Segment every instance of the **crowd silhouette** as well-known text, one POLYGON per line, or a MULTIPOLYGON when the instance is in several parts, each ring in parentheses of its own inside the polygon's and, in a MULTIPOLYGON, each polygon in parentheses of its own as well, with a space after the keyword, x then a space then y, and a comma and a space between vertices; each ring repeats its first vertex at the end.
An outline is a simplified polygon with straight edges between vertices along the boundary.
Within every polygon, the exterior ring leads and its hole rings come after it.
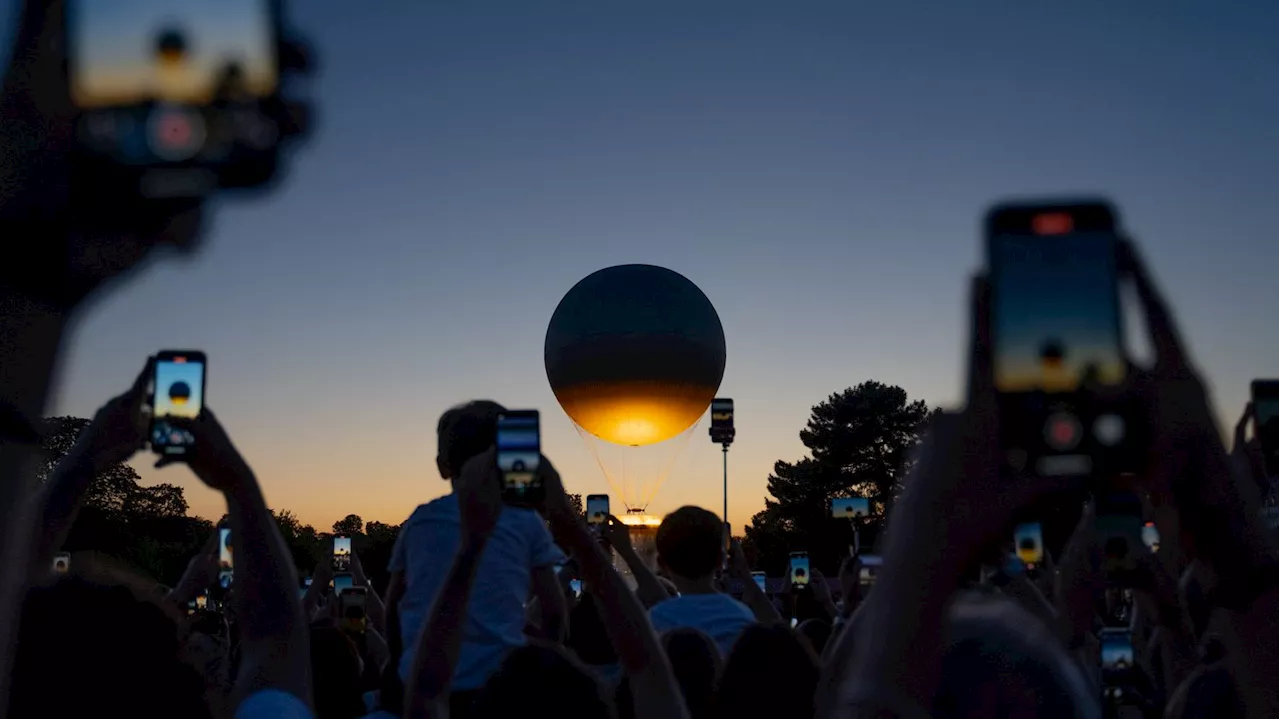
POLYGON ((1149 424, 1149 458, 1126 490, 1163 539, 1150 548, 1119 544, 1101 528, 1102 499, 1077 502, 1061 542, 1046 533, 1041 562, 1018 561, 1012 528, 1064 488, 1053 481, 1005 472, 993 362, 991 287, 984 273, 971 280, 965 404, 951 411, 930 410, 898 389, 867 382, 848 395, 885 402, 899 440, 883 450, 884 469, 860 484, 875 524, 865 541, 828 506, 854 485, 828 453, 778 469, 771 491, 820 486, 810 497, 758 515, 744 540, 729 539, 717 513, 690 505, 667 513, 656 533, 656 563, 639 556, 627 525, 611 514, 592 527, 549 456, 536 463, 545 498, 535 507, 505 503, 495 447, 501 404, 479 398, 444 410, 436 426, 436 469, 451 491, 416 508, 398 529, 379 525, 380 542, 333 545, 333 537, 373 536, 356 516, 299 551, 297 522, 269 508, 257 477, 212 409, 167 421, 193 438, 195 450, 156 465, 182 464, 226 499, 227 515, 217 523, 188 521, 180 492, 139 488, 118 469, 148 443, 145 406, 156 358, 146 358, 132 384, 82 423, 40 423, 67 315, 94 287, 131 268, 158 242, 191 243, 199 208, 168 205, 149 215, 105 219, 71 203, 58 189, 66 148, 57 144, 69 115, 41 90, 51 85, 53 3, 29 3, 0 101, 0 237, 44 237, 54 249, 16 261, 0 275, 0 381, 4 394, 0 463, 6 558, 0 590, 0 712, 12 717, 428 717, 535 716, 650 719, 768 717, 1062 716, 1276 717, 1277 581, 1275 529, 1263 520, 1277 480, 1247 405, 1226 447, 1173 313, 1132 242, 1120 242, 1119 270, 1138 297, 1155 358, 1127 387, 1149 424), (72 539, 79 516, 116 511, 130 529, 120 547, 171 531, 169 546, 203 544, 144 578, 124 563, 106 561, 72 539), (58 461, 42 469, 39 446, 61 436, 58 461), (803 561, 782 569, 793 550, 804 550, 803 561), (785 546, 801 537, 824 546, 785 546))

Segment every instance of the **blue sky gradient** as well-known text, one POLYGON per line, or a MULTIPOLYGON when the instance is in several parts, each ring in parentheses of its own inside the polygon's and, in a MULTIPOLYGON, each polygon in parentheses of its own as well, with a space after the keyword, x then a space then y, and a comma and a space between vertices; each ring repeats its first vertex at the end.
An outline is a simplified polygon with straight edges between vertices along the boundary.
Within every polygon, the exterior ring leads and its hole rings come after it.
MULTIPOLYGON (((737 530, 761 507, 772 462, 804 455, 798 436, 813 403, 867 378, 895 384, 933 405, 954 405, 961 397, 968 278, 983 260, 978 224, 989 203, 1012 197, 1104 194, 1114 200, 1171 302, 1225 424, 1240 413, 1252 378, 1278 374, 1276 5, 1259 2, 884 3, 804 2, 598 3, 376 0, 364 3, 313 0, 291 7, 293 24, 316 43, 322 71, 306 86, 320 103, 321 124, 281 189, 267 199, 220 201, 204 247, 195 259, 162 261, 108 293, 84 315, 67 344, 53 411, 86 416, 129 384, 147 353, 169 347, 201 347, 214 367, 206 397, 257 472, 271 503, 323 528, 348 513, 399 524, 417 504, 447 491, 434 466, 436 418, 452 403, 480 397, 542 412, 542 446, 574 492, 607 492, 602 472, 553 399, 541 361, 545 326, 562 295, 587 274, 614 263, 641 262, 667 266, 694 281, 714 303, 724 325, 729 357, 721 394, 736 399, 737 441, 729 453, 730 516, 737 530)), ((650 509, 659 512, 687 503, 721 507, 721 452, 706 439, 704 419, 650 509)), ((180 467, 155 472, 145 456, 136 462, 146 481, 181 482, 196 513, 219 517, 222 501, 180 467)))

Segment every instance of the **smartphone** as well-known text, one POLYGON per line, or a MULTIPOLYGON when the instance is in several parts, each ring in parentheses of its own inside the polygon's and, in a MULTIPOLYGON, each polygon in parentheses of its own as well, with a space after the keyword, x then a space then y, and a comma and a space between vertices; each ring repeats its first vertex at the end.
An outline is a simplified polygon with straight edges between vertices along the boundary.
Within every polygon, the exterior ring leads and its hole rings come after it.
POLYGON ((357 605, 363 613, 367 599, 367 588, 351 586, 340 590, 338 596, 340 604, 340 616, 345 618, 347 609, 357 605))
POLYGON ((70 95, 77 111, 74 189, 153 199, 200 198, 221 187, 248 187, 266 184, 275 175, 283 124, 288 119, 280 93, 280 0, 197 0, 175 4, 166 0, 106 3, 95 0, 70 0, 66 9, 67 75, 70 95))
POLYGON ((1135 663, 1131 634, 1128 628, 1103 628, 1099 634, 1100 646, 1100 660, 1104 697, 1114 701, 1123 700, 1125 693, 1124 688, 1128 682, 1135 663))
POLYGON ((1018 559, 1030 568, 1038 567, 1043 561, 1044 555, 1042 529, 1039 522, 1018 524, 1014 531, 1014 543, 1015 553, 1018 559))
POLYGON ((875 584, 879 570, 882 564, 881 556, 876 555, 862 555, 859 560, 861 564, 859 575, 859 581, 864 589, 869 589, 875 584))
POLYGON ((537 506, 541 504, 545 494, 539 470, 541 456, 539 414, 536 410, 516 410, 499 414, 497 428, 497 465, 502 478, 504 500, 511 504, 537 506))
POLYGON ((223 589, 230 588, 233 576, 233 546, 230 527, 219 527, 219 584, 223 589))
POLYGON ((709 433, 713 443, 718 443, 727 447, 734 440, 736 433, 734 425, 734 403, 732 399, 726 398, 714 398, 711 403, 710 410, 711 421, 709 433))
POLYGON ((1276 380, 1264 380, 1258 379, 1251 382, 1251 397, 1254 413, 1254 433, 1260 445, 1268 477, 1276 477, 1278 461, 1277 415, 1280 411, 1278 392, 1280 392, 1280 383, 1276 380))
POLYGON ((1140 501, 1133 492, 1113 491, 1098 497, 1096 507, 1095 528, 1103 555, 1103 569, 1108 581, 1124 586, 1131 575, 1136 570, 1139 547, 1144 547, 1142 511, 1140 501))
POLYGON ((862 497, 846 497, 844 498, 832 498, 831 503, 831 512, 834 519, 849 519, 866 518, 870 515, 868 498, 862 497))
POLYGON ((172 417, 197 418, 202 411, 206 388, 207 358, 203 352, 166 350, 159 352, 156 356, 150 401, 152 419, 150 434, 153 451, 162 455, 184 455, 194 446, 194 439, 188 431, 173 427, 168 420, 172 417))
POLYGON ((1154 522, 1148 521, 1143 524, 1141 531, 1141 538, 1144 545, 1153 553, 1158 552, 1159 549, 1160 537, 1158 530, 1154 522))
POLYGON ((753 571, 751 574, 753 580, 760 589, 762 591, 767 591, 767 576, 765 572, 759 571, 753 571))
POLYGON ((1105 202, 1000 205, 989 211, 986 220, 994 381, 997 392, 1006 473, 1047 477, 1105 476, 1135 470, 1142 455, 1133 399, 1102 399, 1088 387, 1113 388, 1125 382, 1128 364, 1123 346, 1117 263, 1118 229, 1114 210, 1105 202))
POLYGON ((332 581, 332 587, 337 595, 340 597, 342 592, 353 587, 353 578, 351 574, 347 573, 335 573, 332 581))
POLYGON ((71 554, 66 552, 59 552, 54 555, 52 569, 55 574, 67 574, 69 571, 71 554))
POLYGON ((581 597, 582 591, 582 583, 580 579, 571 579, 569 583, 570 590, 571 590, 576 598, 581 597))
POLYGON ((201 594, 196 597, 195 602, 195 608, 199 610, 203 610, 208 608, 209 602, 209 597, 205 594, 201 594))
POLYGON ((342 536, 333 536, 332 558, 331 562, 332 570, 336 573, 344 573, 350 571, 351 558, 351 541, 350 537, 342 536))
POLYGON ((593 494, 586 497, 586 509, 587 521, 589 525, 603 525, 607 520, 610 510, 609 497, 605 494, 593 494))
POLYGON ((809 555, 805 552, 801 551, 799 552, 791 552, 789 559, 789 573, 793 587, 800 588, 809 586, 810 574, 809 555))

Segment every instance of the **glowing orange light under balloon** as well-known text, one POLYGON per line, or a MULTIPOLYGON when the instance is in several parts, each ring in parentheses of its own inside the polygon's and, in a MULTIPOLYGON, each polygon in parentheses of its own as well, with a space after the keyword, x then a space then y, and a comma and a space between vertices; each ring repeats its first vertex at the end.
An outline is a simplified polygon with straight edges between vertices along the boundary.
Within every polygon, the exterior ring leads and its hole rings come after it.
POLYGON ((172 403, 175 405, 183 405, 187 403, 189 397, 183 396, 175 396, 170 398, 172 403))
POLYGON ((718 388, 714 387, 647 382, 597 383, 555 388, 556 397, 568 416, 585 431, 605 441, 627 446, 640 446, 654 444, 673 438, 692 427, 706 411, 718 388))

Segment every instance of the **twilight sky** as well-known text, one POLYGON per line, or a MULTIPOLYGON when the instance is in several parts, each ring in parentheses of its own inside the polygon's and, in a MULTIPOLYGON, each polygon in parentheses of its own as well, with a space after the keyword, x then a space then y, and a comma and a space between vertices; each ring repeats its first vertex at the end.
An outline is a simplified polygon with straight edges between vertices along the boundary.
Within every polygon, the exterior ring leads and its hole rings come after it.
MULTIPOLYGON (((977 226, 986 205, 1007 196, 1105 193, 1115 200, 1172 303, 1224 422, 1233 421, 1246 400, 1250 378, 1277 375, 1277 13, 1275 3, 1073 1, 1069 3, 962 2, 490 2, 476 0, 291 3, 294 24, 317 44, 322 71, 309 85, 324 115, 314 141, 294 158, 288 182, 268 199, 221 201, 203 251, 193 260, 164 259, 91 306, 68 345, 53 411, 84 416, 127 386, 149 351, 196 348, 209 353, 207 398, 263 482, 270 503, 324 529, 348 512, 394 524, 447 488, 433 468, 435 419, 451 403, 479 396, 543 412, 544 449, 575 492, 608 491, 596 462, 553 399, 542 365, 543 332, 558 301, 575 282, 600 267, 632 261, 668 266, 697 283, 719 310, 729 347, 722 395, 736 399, 738 438, 730 454, 730 516, 738 530, 761 507, 772 462, 804 455, 798 436, 813 403, 867 378, 897 384, 933 405, 960 399, 968 275, 983 261, 977 226)), ((721 454, 707 439, 704 419, 650 508, 659 513, 689 502, 719 510, 721 454)), ((180 466, 156 472, 142 455, 134 461, 146 481, 183 484, 194 513, 217 518, 222 502, 180 466)))

